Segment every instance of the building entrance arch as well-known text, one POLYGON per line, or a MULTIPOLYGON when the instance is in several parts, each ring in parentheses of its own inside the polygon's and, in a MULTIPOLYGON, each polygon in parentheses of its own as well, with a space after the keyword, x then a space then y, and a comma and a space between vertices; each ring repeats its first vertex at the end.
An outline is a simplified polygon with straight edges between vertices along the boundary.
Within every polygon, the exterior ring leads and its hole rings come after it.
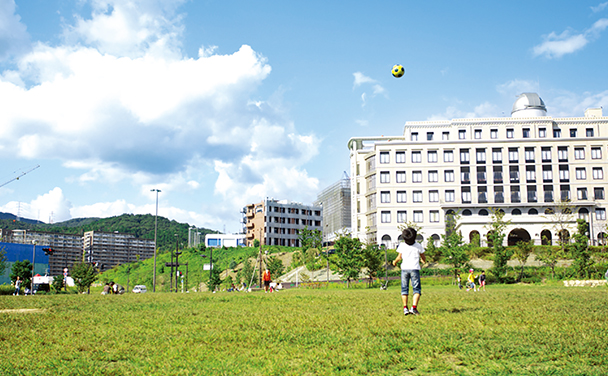
POLYGON ((517 244, 518 242, 522 241, 526 242, 531 240, 530 234, 526 230, 521 228, 519 228, 512 230, 508 235, 508 246, 512 246, 517 244))

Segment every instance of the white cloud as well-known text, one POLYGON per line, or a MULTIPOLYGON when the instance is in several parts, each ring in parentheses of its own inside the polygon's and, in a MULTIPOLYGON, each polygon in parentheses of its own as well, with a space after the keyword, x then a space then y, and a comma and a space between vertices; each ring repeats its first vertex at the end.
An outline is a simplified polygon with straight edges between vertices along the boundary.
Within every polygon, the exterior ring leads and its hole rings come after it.
POLYGON ((548 58, 559 58, 564 55, 573 53, 581 49, 591 42, 599 38, 601 33, 608 27, 608 19, 600 19, 593 24, 590 28, 581 33, 575 33, 571 30, 567 30, 558 35, 554 31, 547 35, 543 36, 544 42, 532 48, 535 56, 544 56, 548 58))
MULTIPOLYGON (((383 94, 386 95, 386 91, 384 87, 379 84, 378 85, 378 81, 367 76, 360 72, 353 73, 354 79, 353 86, 353 90, 363 85, 371 85, 372 93, 372 98, 379 94, 383 94)), ((365 91, 361 95, 361 99, 362 107, 366 106, 368 99, 368 95, 365 91)))
POLYGON ((16 8, 14 0, 5 0, 0 3, 0 61, 19 54, 25 51, 29 48, 29 36, 26 30, 26 26, 22 23, 19 15, 15 14, 16 8))
POLYGON ((468 111, 462 110, 454 106, 448 106, 444 113, 432 115, 426 119, 432 121, 435 120, 448 120, 460 118, 475 118, 494 117, 498 116, 499 110, 497 106, 488 102, 485 102, 474 107, 473 111, 468 111))
MULTIPOLYGON (((181 49, 182 17, 176 11, 185 0, 93 0, 91 18, 76 17, 74 24, 65 28, 63 44, 53 45, 38 43, 27 53, 20 56, 13 69, 0 72, 0 157, 17 155, 23 158, 51 158, 61 160, 64 166, 76 171, 66 182, 87 185, 112 185, 130 182, 141 195, 149 195, 149 188, 159 188, 166 192, 185 192, 199 189, 208 180, 215 179, 216 194, 233 218, 238 217, 238 209, 252 197, 283 194, 286 199, 293 195, 294 182, 307 198, 316 187, 316 179, 309 176, 302 166, 317 153, 319 140, 313 135, 300 135, 291 121, 287 118, 278 95, 267 101, 250 98, 272 71, 266 59, 246 44, 232 54, 218 55, 214 47, 201 47, 196 58, 184 57, 181 49), (232 166, 227 171, 216 166, 232 166), (285 180, 287 175, 296 181, 285 180), (235 182, 225 186, 230 179, 235 182)), ((71 210, 73 215, 96 214, 102 216, 138 211, 136 207, 122 199, 110 202, 79 206, 71 210)), ((189 218, 202 218, 176 209, 172 213, 189 218)))
POLYGON ((44 222, 59 222, 72 218, 70 212, 72 205, 69 200, 65 197, 61 188, 57 187, 47 193, 39 196, 35 199, 28 203, 12 201, 3 206, 0 206, 0 211, 7 212, 23 217, 33 219, 37 219, 44 222))
POLYGON ((353 72, 354 80, 353 87, 355 88, 367 83, 376 83, 377 81, 367 76, 360 72, 355 72, 354 74, 353 72))
POLYGON ((519 95, 525 92, 539 92, 539 85, 537 81, 524 80, 518 79, 514 79, 503 84, 497 85, 496 90, 501 94, 514 97, 519 95))
POLYGON ((605 3, 600 3, 600 4, 594 7, 590 7, 593 13, 597 13, 602 11, 608 6, 608 2, 603 2, 605 3))

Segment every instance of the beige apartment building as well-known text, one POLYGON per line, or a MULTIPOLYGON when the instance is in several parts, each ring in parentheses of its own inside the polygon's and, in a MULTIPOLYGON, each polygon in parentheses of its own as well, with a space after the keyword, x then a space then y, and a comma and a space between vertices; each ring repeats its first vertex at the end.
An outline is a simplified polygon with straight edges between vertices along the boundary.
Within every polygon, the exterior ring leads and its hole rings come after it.
POLYGON ((266 199, 259 203, 246 205, 243 210, 243 221, 244 227, 243 231, 246 235, 245 242, 247 246, 252 247, 255 239, 259 239, 262 245, 276 245, 292 247, 300 247, 300 242, 299 237, 300 231, 306 227, 311 230, 317 230, 322 231, 322 215, 323 209, 319 206, 309 205, 283 200, 266 199))
POLYGON ((445 233, 445 217, 450 212, 459 213, 462 236, 469 241, 478 235, 484 245, 492 209, 502 210, 509 223, 505 243, 513 244, 521 240, 534 240, 538 245, 545 239, 550 242, 576 232, 576 218, 585 218, 590 224, 590 237, 594 243, 603 241, 606 230, 606 198, 608 159, 608 117, 603 117, 601 108, 586 110, 583 117, 555 118, 547 115, 545 104, 536 93, 523 93, 514 103, 510 117, 457 119, 433 121, 407 122, 400 136, 358 137, 349 139, 352 203, 352 233, 359 239, 395 247, 400 237, 399 226, 412 222, 422 227, 420 238, 425 246, 429 238, 439 244, 441 235, 445 233), (566 207, 566 215, 553 215, 566 207))
POLYGON ((98 268, 102 272, 120 264, 127 263, 150 258, 154 256, 154 240, 137 238, 133 235, 115 232, 114 233, 93 231, 87 231, 82 237, 84 261, 97 264, 98 268))

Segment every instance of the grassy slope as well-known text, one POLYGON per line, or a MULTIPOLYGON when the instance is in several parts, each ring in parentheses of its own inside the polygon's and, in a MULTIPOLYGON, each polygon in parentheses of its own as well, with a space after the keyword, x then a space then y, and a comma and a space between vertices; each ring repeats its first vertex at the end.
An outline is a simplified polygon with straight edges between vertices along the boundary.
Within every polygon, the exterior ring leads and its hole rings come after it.
POLYGON ((489 287, 486 293, 467 293, 446 287, 424 287, 419 317, 402 317, 398 288, 391 288, 387 291, 362 289, 290 290, 275 294, 251 293, 150 294, 115 296, 60 295, 29 298, 8 296, 0 297, 0 309, 37 308, 44 311, 29 313, 0 313, 0 373, 6 375, 72 374, 101 375, 157 374, 176 375, 218 374, 223 375, 346 375, 447 374, 470 375, 523 374, 546 375, 602 375, 608 367, 608 302, 606 289, 513 285, 489 287))

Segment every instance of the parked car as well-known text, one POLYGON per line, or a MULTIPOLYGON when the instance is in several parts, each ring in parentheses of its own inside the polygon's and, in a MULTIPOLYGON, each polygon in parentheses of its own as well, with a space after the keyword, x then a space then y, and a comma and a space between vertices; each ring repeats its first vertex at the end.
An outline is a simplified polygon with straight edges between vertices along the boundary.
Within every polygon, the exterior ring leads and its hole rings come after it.
POLYGON ((137 285, 133 288, 132 292, 135 293, 146 293, 147 291, 147 289, 145 285, 137 285))

